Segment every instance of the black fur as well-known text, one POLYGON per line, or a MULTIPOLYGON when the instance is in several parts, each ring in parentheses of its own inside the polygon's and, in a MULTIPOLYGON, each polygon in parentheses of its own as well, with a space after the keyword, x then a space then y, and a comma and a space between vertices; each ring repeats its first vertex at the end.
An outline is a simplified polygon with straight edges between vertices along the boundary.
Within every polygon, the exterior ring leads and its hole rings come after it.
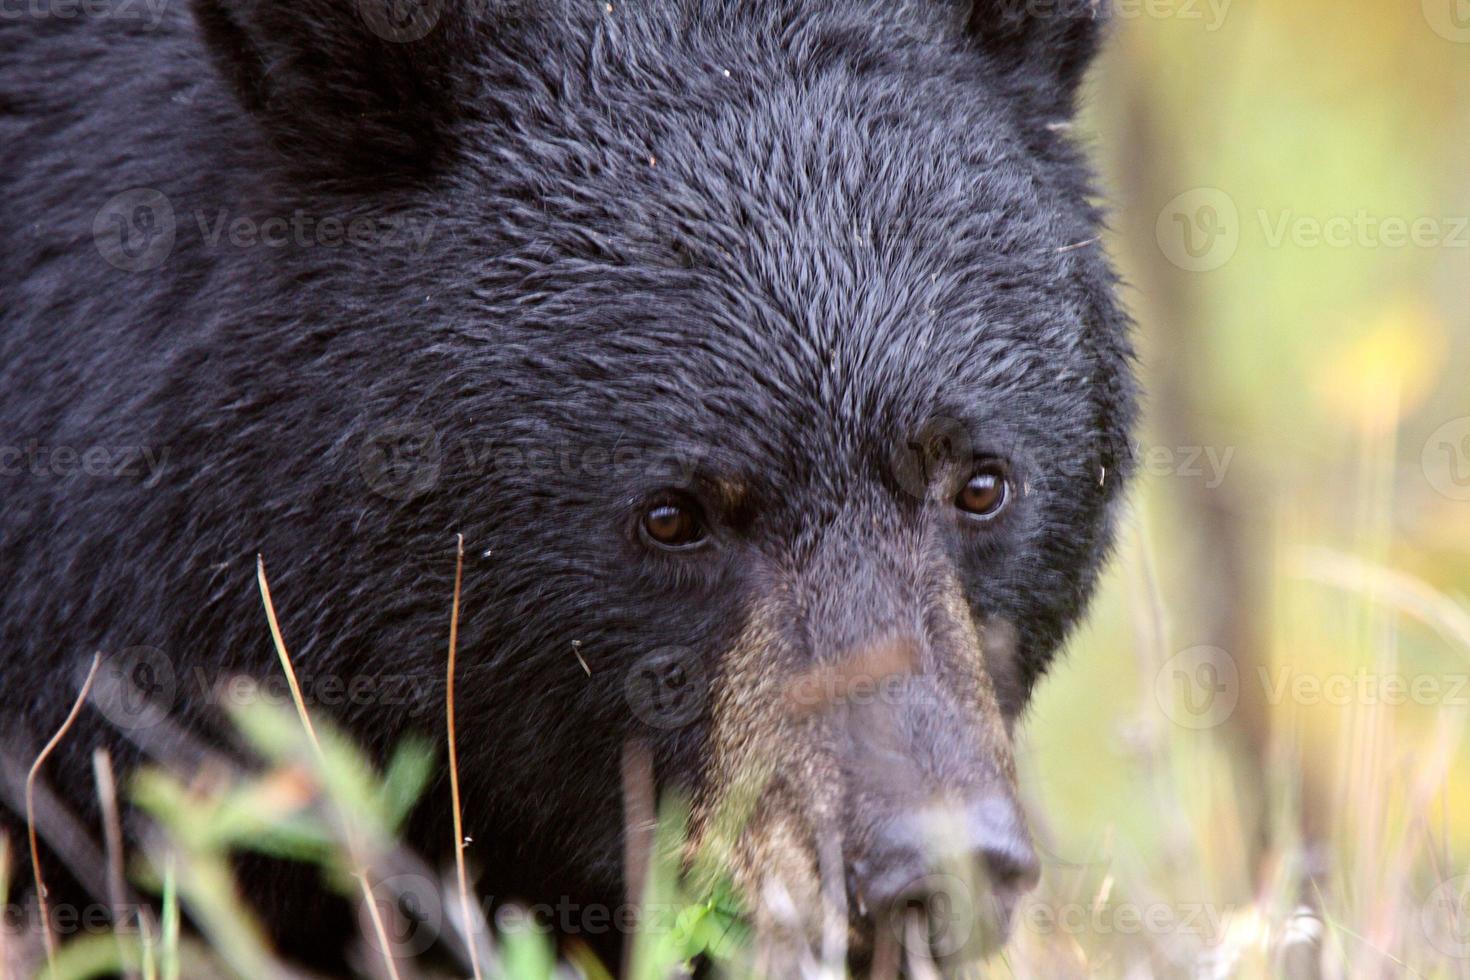
MULTIPOLYGON (((887 520, 937 529, 927 537, 962 574, 976 616, 1014 623, 1018 642, 1004 694, 1012 716, 1083 608, 1108 545, 1108 514, 1124 480, 1134 399, 1126 337, 1085 168, 1063 129, 1099 27, 1089 2, 960 4, 941 0, 632 0, 453 6, 422 41, 384 41, 350 5, 320 0, 199 0, 194 10, 168 9, 160 25, 84 18, 0 23, 0 445, 15 450, 0 481, 0 676, 6 751, 26 759, 65 715, 86 659, 140 645, 164 650, 180 680, 175 712, 203 727, 195 675, 277 670, 254 578, 262 554, 299 672, 409 679, 406 703, 338 707, 335 716, 378 750, 414 729, 438 733, 455 533, 467 541, 459 717, 467 820, 488 893, 620 894, 618 754, 629 732, 652 735, 661 779, 698 782, 703 722, 652 733, 629 711, 624 675, 652 647, 698 650, 712 676, 767 568, 799 568, 830 528, 887 520), (908 494, 893 460, 936 417, 958 420, 974 452, 1008 457, 1023 495, 1004 521, 978 532, 958 528, 942 503, 908 494), (716 546, 697 557, 650 553, 633 533, 642 502, 670 485, 705 493, 716 546), (162 192, 176 221, 172 248, 136 262, 116 248, 118 217, 142 246, 142 211, 104 211, 113 196, 138 187, 162 192), (163 465, 116 475, 60 474, 55 449, 151 450, 163 465), (217 221, 299 219, 305 244, 235 246, 217 221), (430 438, 419 470, 380 473, 385 439, 430 438), (319 244, 323 219, 372 219, 375 243, 319 244), (746 488, 727 511, 713 487, 746 488), (382 241, 392 224, 428 239, 382 241)), ((47 769, 78 813, 89 814, 91 746, 128 744, 90 711, 47 769)), ((415 844, 442 858, 448 831, 430 819, 415 844)))

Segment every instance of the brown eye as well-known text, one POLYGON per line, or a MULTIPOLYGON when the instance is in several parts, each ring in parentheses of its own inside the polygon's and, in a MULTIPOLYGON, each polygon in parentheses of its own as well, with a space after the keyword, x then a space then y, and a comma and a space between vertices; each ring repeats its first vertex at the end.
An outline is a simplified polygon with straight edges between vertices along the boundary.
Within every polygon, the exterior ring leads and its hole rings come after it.
POLYGON ((982 463, 974 473, 956 498, 956 506, 969 515, 979 518, 990 518, 999 513, 1007 504, 1010 491, 1004 466, 997 462, 982 463))
POLYGON ((703 541, 705 534, 704 524, 698 506, 691 501, 667 501, 651 507, 643 516, 641 523, 641 532, 650 542, 661 547, 674 549, 691 547, 703 541))

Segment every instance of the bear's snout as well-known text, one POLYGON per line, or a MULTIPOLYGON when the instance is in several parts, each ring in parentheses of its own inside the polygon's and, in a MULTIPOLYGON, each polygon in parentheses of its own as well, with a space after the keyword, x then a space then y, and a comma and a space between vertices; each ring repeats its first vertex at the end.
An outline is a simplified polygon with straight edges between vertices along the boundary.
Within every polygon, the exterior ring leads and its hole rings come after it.
POLYGON ((913 944, 909 931, 918 927, 935 958, 971 960, 1003 942, 1013 908, 1038 879, 1038 862, 1017 796, 1009 727, 989 671, 1009 653, 982 650, 980 634, 941 559, 909 565, 871 558, 884 552, 871 546, 864 561, 854 541, 817 555, 804 578, 755 608, 750 626, 724 662, 714 699, 705 813, 717 812, 732 794, 755 792, 733 850, 739 856, 737 878, 762 925, 761 904, 774 889, 807 915, 803 923, 766 921, 771 930, 804 932, 810 940, 839 908, 850 923, 849 951, 860 959, 876 954, 890 939, 913 944), (829 570, 862 568, 837 589, 829 570), (741 772, 760 774, 739 784, 728 781, 741 772))
POLYGON ((1040 868, 1021 810, 1010 794, 997 793, 984 797, 911 809, 879 820, 864 853, 852 861, 847 870, 848 895, 860 921, 870 926, 907 927, 906 918, 918 914, 934 942, 931 952, 942 957, 993 948, 1003 942, 1018 901, 1038 883, 1040 868))
POLYGON ((992 948, 1004 940, 1016 902, 1038 882, 1039 864, 1014 787, 1007 745, 992 743, 983 718, 970 715, 963 699, 942 685, 938 670, 888 677, 884 696, 845 705, 840 712, 842 766, 845 802, 842 819, 849 905, 865 925, 904 927, 904 919, 920 912, 936 954, 945 957, 992 948))

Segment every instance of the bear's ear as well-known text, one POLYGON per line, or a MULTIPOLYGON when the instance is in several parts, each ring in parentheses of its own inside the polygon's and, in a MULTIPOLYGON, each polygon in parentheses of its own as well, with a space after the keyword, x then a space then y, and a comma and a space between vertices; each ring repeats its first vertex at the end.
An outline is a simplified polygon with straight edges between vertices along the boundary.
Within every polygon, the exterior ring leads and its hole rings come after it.
POLYGON ((1069 116, 1074 106, 1076 91, 1101 42, 1107 19, 1106 0, 972 0, 968 25, 971 34, 993 63, 1020 85, 1043 111, 1069 116))
POLYGON ((455 103, 456 61, 465 57, 476 27, 472 10, 487 18, 486 5, 448 0, 194 0, 195 15, 216 63, 243 106, 258 118, 289 164, 348 177, 359 174, 390 178, 426 172, 438 156, 455 103))

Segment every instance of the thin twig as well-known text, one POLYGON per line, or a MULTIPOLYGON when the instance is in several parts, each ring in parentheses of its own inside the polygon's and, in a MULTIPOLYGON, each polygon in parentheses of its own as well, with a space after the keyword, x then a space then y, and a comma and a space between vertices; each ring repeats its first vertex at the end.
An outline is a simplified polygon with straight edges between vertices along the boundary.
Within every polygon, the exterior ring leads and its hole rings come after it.
POLYGON ((274 607, 263 562, 263 556, 257 555, 257 578, 269 624, 280 662, 284 671, 299 718, 320 762, 325 763, 325 757, 303 698, 297 677, 287 649, 274 607))
MULTIPOLYGON (((624 831, 625 896, 627 904, 639 917, 639 928, 646 926, 644 905, 653 874, 653 860, 657 819, 652 758, 647 746, 637 739, 630 739, 624 743, 620 767, 623 793, 624 831)), ((633 975, 634 957, 639 944, 631 940, 625 945, 621 976, 633 975)))
MULTIPOLYGON (((9 896, 11 863, 11 845, 10 838, 4 831, 0 831, 0 902, 9 903, 9 896)), ((10 952, 8 945, 9 929, 0 929, 0 980, 9 980, 10 952)))
POLYGON ((592 669, 582 654, 580 649, 581 645, 581 640, 572 640, 571 644, 573 652, 580 665, 588 677, 592 677, 592 669))
POLYGON ((448 754, 455 850, 456 874, 472 975, 477 980, 482 978, 472 918, 464 853, 465 847, 457 758, 455 708, 455 687, 459 614, 464 554, 463 534, 458 534, 457 540, 456 566, 452 604, 447 669, 446 711, 448 754))
MULTIPOLYGON (((121 962, 127 962, 125 944, 123 939, 124 915, 128 905, 123 867, 123 842, 114 775, 110 754, 106 748, 98 747, 93 754, 93 765, 103 825, 106 862, 106 882, 114 933, 117 940, 121 962)), ((124 975, 131 980, 139 975, 135 969, 127 968, 124 975)))
POLYGON ((88 696, 100 664, 101 652, 97 651, 94 656, 92 663, 77 697, 63 723, 35 759, 27 775, 25 792, 28 841, 39 908, 48 966, 48 973, 54 973, 55 939, 52 934, 40 861, 34 813, 34 790, 36 779, 42 766, 75 722, 88 696))
MULTIPOLYGON (((324 776, 327 770, 327 762, 308 712, 279 624, 270 593, 262 555, 257 555, 257 578, 273 639, 300 719, 313 747, 324 776)), ((394 980, 401 980, 394 953, 372 891, 365 865, 360 858, 355 841, 355 835, 344 821, 344 834, 355 876, 358 880, 389 976, 394 980)))
POLYGON ((1297 573, 1306 578, 1366 596, 1371 601, 1382 603, 1407 614, 1435 630, 1440 636, 1470 652, 1470 610, 1420 579, 1397 569, 1326 548, 1304 548, 1295 555, 1297 573))
POLYGON ((905 915, 904 924, 905 946, 907 953, 907 975, 915 980, 940 980, 941 975, 929 951, 930 947, 925 927, 921 919, 922 912, 912 910, 905 915))

